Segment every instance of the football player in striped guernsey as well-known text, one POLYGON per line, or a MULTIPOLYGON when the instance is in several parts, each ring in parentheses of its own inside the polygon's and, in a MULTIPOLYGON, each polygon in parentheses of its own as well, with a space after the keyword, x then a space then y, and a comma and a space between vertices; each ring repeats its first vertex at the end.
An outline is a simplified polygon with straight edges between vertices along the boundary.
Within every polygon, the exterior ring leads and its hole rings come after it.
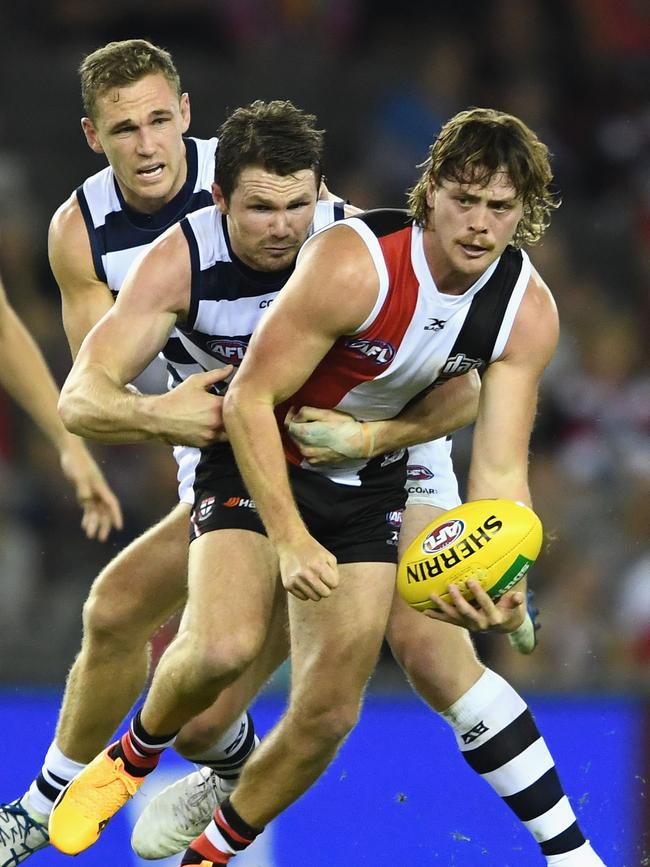
MULTIPOLYGON (((293 545, 314 551, 311 540, 292 510, 274 417, 275 394, 249 406, 263 420, 273 474, 272 484, 256 486, 264 500, 270 496, 278 515, 268 519, 282 535, 286 519, 296 531, 285 536, 279 550, 292 620, 292 649, 296 688, 292 708, 243 779, 232 800, 225 801, 207 830, 187 851, 183 864, 225 864, 253 838, 261 825, 299 795, 327 764, 357 715, 362 688, 375 660, 392 601, 396 535, 391 527, 404 502, 405 460, 401 454, 374 454, 373 436, 389 417, 436 380, 443 391, 448 377, 482 362, 495 364, 503 355, 532 274, 528 260, 516 251, 503 256, 522 217, 524 192, 538 205, 550 177, 545 150, 537 143, 539 186, 499 189, 487 212, 511 213, 494 236, 481 228, 492 249, 482 269, 474 264, 476 286, 465 299, 449 303, 449 317, 460 313, 439 342, 426 349, 432 335, 409 335, 408 359, 421 347, 425 363, 413 382, 400 374, 398 340, 380 329, 397 327, 399 339, 406 333, 418 293, 407 255, 397 270, 411 281, 407 305, 400 305, 384 280, 383 295, 352 330, 334 377, 324 364, 310 402, 326 406, 341 405, 353 380, 365 409, 375 405, 376 427, 364 428, 361 460, 320 473, 304 468, 294 451, 291 478, 300 503, 339 558, 341 583, 333 557, 314 543, 320 563, 305 571, 293 545), (375 390, 377 374, 394 362, 400 395, 375 390), (267 793, 260 778, 268 772, 276 782, 267 793), (469 307, 488 317, 482 330, 474 313, 468 317, 469 307), (330 676, 330 655, 337 658, 336 676, 330 676), (277 481, 283 492, 277 499, 272 491, 277 481), (296 567, 287 569, 287 552, 296 567), (382 327, 372 334, 375 318, 382 327)), ((143 259, 130 278, 128 292, 85 344, 64 390, 63 411, 73 429, 99 438, 152 436, 205 445, 207 430, 199 418, 192 429, 181 407, 164 414, 160 402, 127 394, 126 382, 146 363, 174 326, 182 323, 186 348, 206 365, 224 364, 250 331, 252 307, 271 301, 260 288, 248 292, 240 278, 234 295, 225 294, 219 261, 228 246, 224 224, 236 256, 248 267, 284 259, 305 199, 314 196, 317 185, 305 170, 288 173, 277 155, 268 163, 260 157, 228 180, 217 170, 219 210, 191 216, 143 259), (122 323, 134 316, 148 345, 129 346, 122 323), (135 287, 156 286, 145 300, 135 287), (259 226, 278 225, 269 239, 259 226)), ((239 479, 225 446, 203 450, 192 529, 188 628, 166 654, 144 706, 132 722, 128 734, 96 759, 68 790, 51 816, 50 831, 61 850, 77 853, 93 843, 111 815, 136 790, 190 713, 204 708, 216 690, 254 657, 261 644, 276 592, 273 550, 263 536, 256 505, 239 479), (218 629, 219 612, 228 611, 229 634, 218 629), (111 803, 98 804, 98 792, 111 788, 111 803), (237 565, 238 581, 222 568, 225 561, 237 565)), ((428 664, 414 668, 407 637, 390 636, 402 663, 431 704, 444 712, 463 744, 481 747, 478 767, 539 840, 549 863, 595 864, 558 780, 552 760, 523 701, 496 675, 482 669, 461 629, 420 619, 417 648, 428 664), (461 678, 452 667, 444 670, 431 663, 436 648, 447 641, 463 660, 461 678), (517 760, 501 773, 505 754, 517 760)), ((525 617, 525 595, 517 590, 496 606, 484 599, 474 621, 459 608, 472 628, 518 629, 525 617)), ((327 340, 310 336, 328 323, 312 313, 306 319, 292 317, 282 338, 275 332, 276 351, 289 357, 317 351, 327 340)), ((356 269, 344 250, 342 268, 356 289, 345 302, 339 297, 340 317, 357 316, 356 269)), ((417 319, 423 330, 444 318, 425 297, 417 319)), ((414 231, 417 277, 429 293, 432 283, 414 231)), ((525 148, 537 141, 528 130, 522 140, 513 135, 518 167, 529 164, 525 148)), ((411 231, 406 214, 391 214, 388 226, 411 231)), ((331 292, 326 279, 311 301, 326 304, 331 292)), ((414 626, 397 612, 388 633, 414 626)), ((281 407, 279 417, 304 402, 305 391, 281 407)), ((309 365, 279 371, 298 380, 309 372, 309 365)), ((478 258, 474 242, 464 241, 469 259, 478 258)), ((271 308, 284 307, 284 289, 271 308)), ((377 231, 376 214, 365 219, 377 231)), ((289 289, 289 311, 297 298, 289 289)))
MULTIPOLYGON (((405 605, 391 607, 394 570, 387 555, 381 564, 341 562, 328 531, 304 509, 303 483, 312 471, 299 467, 300 455, 282 443, 276 424, 277 408, 316 404, 345 411, 361 420, 394 416, 420 392, 474 366, 484 368, 469 476, 468 498, 503 497, 529 503, 528 452, 539 380, 554 351, 558 334, 557 312, 551 294, 521 247, 541 238, 556 202, 548 189, 552 178, 546 147, 520 119, 491 109, 473 109, 456 115, 442 127, 409 200, 410 212, 377 211, 330 226, 306 243, 289 284, 254 335, 248 353, 224 400, 224 422, 242 474, 278 555, 283 583, 289 594, 293 679, 289 709, 248 763, 232 796, 221 806, 205 833, 189 847, 182 864, 225 863, 317 779, 354 723, 386 619, 392 649, 416 685, 435 707, 441 698, 440 681, 431 681, 428 620, 405 605)), ((503 679, 466 655, 461 665, 464 687, 444 711, 467 761, 505 797, 539 842, 547 865, 603 865, 582 833, 527 705, 503 679)), ((480 629, 513 619, 500 604, 492 605, 475 582, 469 584, 481 606, 477 612, 450 587, 455 604, 432 616, 445 623, 480 629)), ((320 467, 323 479, 378 488, 389 479, 390 467, 352 464, 346 479, 337 467, 320 467)), ((347 487, 336 503, 353 500, 354 490, 347 487)), ((367 515, 358 512, 355 530, 360 533, 367 515)))
MULTIPOLYGON (((169 227, 189 213, 210 203, 217 138, 203 140, 185 136, 190 122, 190 105, 169 52, 139 38, 107 44, 85 57, 80 68, 84 114, 82 128, 89 146, 108 160, 108 166, 87 179, 54 214, 49 233, 50 262, 61 291, 64 323, 73 358, 89 330, 112 306, 131 263, 169 227)), ((81 650, 69 674, 56 732, 39 774, 23 797, 0 806, 0 864, 16 865, 47 844, 47 819, 55 798, 70 779, 104 746, 144 686, 149 663, 148 640, 185 602, 187 574, 187 528, 197 451, 177 448, 180 502, 169 514, 110 562, 95 581, 84 609, 84 635, 81 650)), ((256 741, 252 720, 242 709, 267 670, 256 676, 254 666, 249 675, 255 686, 240 685, 245 698, 225 695, 213 714, 208 745, 202 740, 200 720, 186 739, 184 750, 219 769, 222 778, 212 775, 204 790, 217 800, 224 796, 256 741)), ((120 514, 82 442, 57 429, 50 418, 46 428, 64 446, 64 468, 86 502, 85 529, 103 537, 120 514)), ((163 351, 174 383, 199 369, 178 338, 172 334, 163 351)), ((34 410, 45 423, 47 382, 42 376, 43 400, 34 410)), ((5 333, 17 340, 22 335, 17 325, 5 333)), ((14 345, 8 338, 2 348, 14 345)))

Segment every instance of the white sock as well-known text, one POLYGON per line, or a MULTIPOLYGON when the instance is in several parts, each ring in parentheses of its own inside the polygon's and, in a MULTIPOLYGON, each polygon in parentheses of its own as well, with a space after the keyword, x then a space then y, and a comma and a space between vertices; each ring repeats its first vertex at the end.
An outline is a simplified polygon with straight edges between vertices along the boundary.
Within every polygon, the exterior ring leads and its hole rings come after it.
POLYGON ((86 767, 86 765, 72 760, 65 756, 58 747, 55 740, 53 741, 46 754, 41 771, 38 776, 32 783, 27 793, 27 803, 23 805, 37 820, 48 817, 52 810, 54 802, 65 786, 86 767))
POLYGON ((547 864, 550 867, 605 867, 604 863, 592 848, 588 840, 582 846, 567 853, 563 853, 558 855, 547 856, 547 864))
POLYGON ((233 790, 245 762, 259 743, 259 738, 256 736, 252 717, 246 712, 225 732, 217 742, 197 756, 193 756, 189 759, 197 764, 208 766, 217 772, 226 791, 233 790))

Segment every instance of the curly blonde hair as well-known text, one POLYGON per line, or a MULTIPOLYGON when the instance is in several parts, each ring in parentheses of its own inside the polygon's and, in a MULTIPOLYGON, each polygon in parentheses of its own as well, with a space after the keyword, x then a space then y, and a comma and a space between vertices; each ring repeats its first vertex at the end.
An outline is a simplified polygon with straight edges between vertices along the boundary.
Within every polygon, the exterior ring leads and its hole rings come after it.
POLYGON ((552 211, 561 205, 560 199, 549 188, 553 176, 550 165, 548 148, 541 142, 533 131, 517 117, 493 109, 473 108, 457 114, 445 124, 431 146, 427 160, 418 167, 425 169, 420 178, 408 194, 409 209, 417 224, 423 227, 427 224, 430 209, 427 203, 427 191, 431 183, 447 180, 465 184, 486 185, 496 172, 505 169, 523 204, 523 215, 510 244, 516 248, 537 243, 550 223, 552 211))

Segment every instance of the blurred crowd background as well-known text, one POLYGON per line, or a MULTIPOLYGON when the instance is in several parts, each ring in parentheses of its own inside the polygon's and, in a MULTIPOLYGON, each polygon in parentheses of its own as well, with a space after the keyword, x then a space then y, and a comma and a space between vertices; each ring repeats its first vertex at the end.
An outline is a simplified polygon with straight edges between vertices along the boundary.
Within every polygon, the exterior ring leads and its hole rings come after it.
MULTIPOLYGON (((192 134, 209 137, 231 109, 255 99, 287 98, 315 113, 328 133, 327 178, 330 188, 361 207, 400 206, 435 133, 447 117, 471 105, 491 106, 520 115, 551 148, 557 185, 564 202, 542 244, 530 254, 556 296, 563 326, 560 347, 544 381, 531 458, 531 488, 547 533, 547 546, 531 577, 543 623, 541 646, 532 658, 520 658, 499 635, 480 638, 481 651, 491 664, 526 690, 648 690, 650 657, 650 376, 648 349, 650 318, 650 11, 646 0, 504 0, 485 2, 354 0, 166 0, 23 0, 0 3, 0 74, 4 84, 0 128, 0 268, 11 301, 31 329, 61 383, 71 363, 60 320, 59 294, 47 264, 46 233, 52 212, 84 178, 105 164, 85 146, 78 119, 82 115, 76 69, 83 55, 109 40, 145 36, 171 50, 192 101, 192 134)), ((156 445, 94 449, 124 506, 127 528, 104 545, 85 541, 79 527, 80 511, 62 478, 53 449, 4 395, 0 394, 0 683, 61 683, 79 643, 81 606, 94 575, 128 541, 168 511, 175 499, 175 470, 168 448, 156 445)), ((460 475, 465 476, 470 433, 456 437, 455 454, 460 475)), ((380 674, 398 683, 393 663, 384 653, 380 674)))

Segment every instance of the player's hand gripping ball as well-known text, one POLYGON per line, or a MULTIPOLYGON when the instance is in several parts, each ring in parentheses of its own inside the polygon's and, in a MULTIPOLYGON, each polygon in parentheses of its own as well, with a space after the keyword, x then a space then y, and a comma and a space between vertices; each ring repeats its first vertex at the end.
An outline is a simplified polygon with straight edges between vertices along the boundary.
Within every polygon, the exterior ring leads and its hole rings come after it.
POLYGON ((400 562, 397 575, 397 588, 402 598, 419 611, 435 607, 429 597, 433 593, 446 601, 451 601, 447 589, 450 584, 456 584, 465 598, 472 599, 472 594, 465 584, 468 579, 477 580, 495 602, 524 577, 537 558, 542 544, 543 532, 540 520, 531 509, 522 504, 503 499, 487 499, 468 502, 441 515, 411 543, 400 562))

